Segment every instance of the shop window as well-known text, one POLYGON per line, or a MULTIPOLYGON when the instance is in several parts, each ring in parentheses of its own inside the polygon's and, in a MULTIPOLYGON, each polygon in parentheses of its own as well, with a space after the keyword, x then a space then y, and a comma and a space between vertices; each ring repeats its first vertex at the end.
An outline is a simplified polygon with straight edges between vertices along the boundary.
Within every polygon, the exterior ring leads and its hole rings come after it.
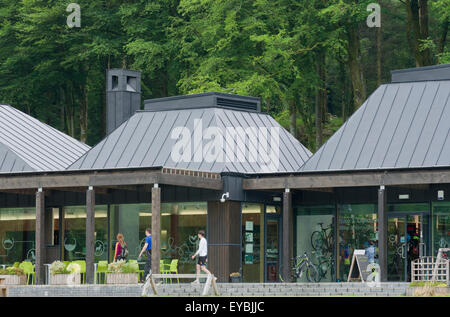
POLYGON ((338 260, 337 264, 338 268, 338 275, 337 279, 341 281, 346 281, 348 277, 352 256, 355 249, 367 249, 371 243, 375 244, 376 252, 375 261, 378 262, 377 208, 375 204, 348 204, 339 206, 338 227, 338 260))
POLYGON ((35 262, 35 228, 36 214, 34 208, 2 208, 0 211, 0 264, 5 264, 10 265, 15 262, 28 261, 35 262))
MULTIPOLYGON (((298 206, 294 208, 296 217, 295 230, 296 234, 295 239, 295 252, 296 256, 300 256, 306 253, 318 270, 321 282, 333 281, 335 276, 335 263, 334 254, 335 244, 334 240, 335 206, 326 205, 324 206, 298 206)), ((307 282, 305 274, 297 282, 307 282)))
MULTIPOLYGON (((86 206, 70 206, 63 208, 64 229, 64 233, 62 238, 63 242, 64 255, 63 259, 67 261, 85 260, 86 254, 86 206)), ((107 206, 96 206, 95 209, 95 261, 103 260, 107 260, 107 206)))
POLYGON ((432 215, 432 255, 436 256, 439 248, 450 248, 450 202, 433 202, 432 215))

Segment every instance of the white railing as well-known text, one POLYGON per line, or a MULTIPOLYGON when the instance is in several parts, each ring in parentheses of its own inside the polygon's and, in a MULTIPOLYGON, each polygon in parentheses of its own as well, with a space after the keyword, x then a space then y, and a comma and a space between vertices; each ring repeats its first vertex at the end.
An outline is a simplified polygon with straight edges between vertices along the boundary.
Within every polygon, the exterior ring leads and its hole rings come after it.
POLYGON ((448 284, 446 285, 450 285, 450 260, 442 255, 450 252, 450 249, 439 249, 438 255, 437 257, 431 256, 427 256, 419 258, 411 262, 411 282, 419 282, 423 281, 436 282, 443 282, 448 284))

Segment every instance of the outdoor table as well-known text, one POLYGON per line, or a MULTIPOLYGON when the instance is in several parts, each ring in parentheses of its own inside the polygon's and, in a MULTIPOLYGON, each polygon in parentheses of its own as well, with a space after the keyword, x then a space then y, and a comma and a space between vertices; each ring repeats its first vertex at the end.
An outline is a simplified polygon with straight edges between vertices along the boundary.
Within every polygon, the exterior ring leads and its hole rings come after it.
POLYGON ((1 264, 0 267, 1 265, 2 269, 6 269, 7 265, 5 264, 1 264))

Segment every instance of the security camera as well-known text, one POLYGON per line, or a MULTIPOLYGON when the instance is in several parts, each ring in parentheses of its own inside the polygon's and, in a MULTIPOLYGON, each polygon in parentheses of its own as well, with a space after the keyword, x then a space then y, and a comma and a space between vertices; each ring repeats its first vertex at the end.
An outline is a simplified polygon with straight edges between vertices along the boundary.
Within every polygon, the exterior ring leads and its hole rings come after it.
POLYGON ((221 199, 220 200, 221 203, 224 203, 226 200, 226 198, 229 198, 229 192, 227 192, 223 194, 221 199))

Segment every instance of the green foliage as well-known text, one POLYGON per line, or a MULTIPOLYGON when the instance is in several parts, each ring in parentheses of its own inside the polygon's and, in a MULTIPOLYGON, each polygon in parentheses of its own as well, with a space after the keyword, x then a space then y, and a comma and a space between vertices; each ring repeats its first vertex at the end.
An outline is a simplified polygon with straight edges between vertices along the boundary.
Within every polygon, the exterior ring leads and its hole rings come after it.
POLYGON ((447 284, 443 282, 436 282, 438 281, 433 282, 419 281, 415 281, 417 282, 412 282, 408 285, 411 287, 447 287, 447 284))
POLYGON ((120 261, 113 262, 108 265, 108 270, 106 270, 110 273, 138 273, 139 269, 137 263, 128 263, 124 260, 118 260, 120 261))
POLYGON ((23 270, 23 269, 16 267, 8 267, 5 269, 0 269, 0 275, 23 275, 25 274, 23 270))
MULTIPOLYGON (((69 28, 66 24, 68 1, 58 0, 0 0, 0 102, 9 104, 91 145, 96 144, 105 135, 105 69, 125 67, 142 71, 142 93, 144 99, 196 92, 217 91, 258 96, 262 98, 262 109, 274 116, 285 128, 294 131, 299 140, 312 150, 316 148, 316 96, 325 89, 326 101, 321 120, 323 143, 353 112, 353 94, 349 68, 348 37, 349 26, 357 31, 361 50, 360 58, 368 93, 377 88, 376 30, 366 28, 367 6, 373 0, 274 0, 243 1, 239 0, 78 0, 81 7, 81 28, 69 28), (324 52, 325 77, 318 75, 318 52, 324 52), (290 113, 295 110, 295 120, 290 120, 290 113)), ((409 44, 406 7, 401 1, 379 0, 382 10, 382 82, 390 80, 390 70, 415 66, 414 54, 409 44)), ((450 2, 446 0, 429 1, 429 38, 421 42, 421 50, 430 49, 434 63, 450 63, 449 41, 444 37, 450 13, 450 2)))
POLYGON ((69 271, 64 263, 60 261, 54 261, 50 266, 50 271, 52 275, 59 274, 71 274, 71 271, 69 271))

